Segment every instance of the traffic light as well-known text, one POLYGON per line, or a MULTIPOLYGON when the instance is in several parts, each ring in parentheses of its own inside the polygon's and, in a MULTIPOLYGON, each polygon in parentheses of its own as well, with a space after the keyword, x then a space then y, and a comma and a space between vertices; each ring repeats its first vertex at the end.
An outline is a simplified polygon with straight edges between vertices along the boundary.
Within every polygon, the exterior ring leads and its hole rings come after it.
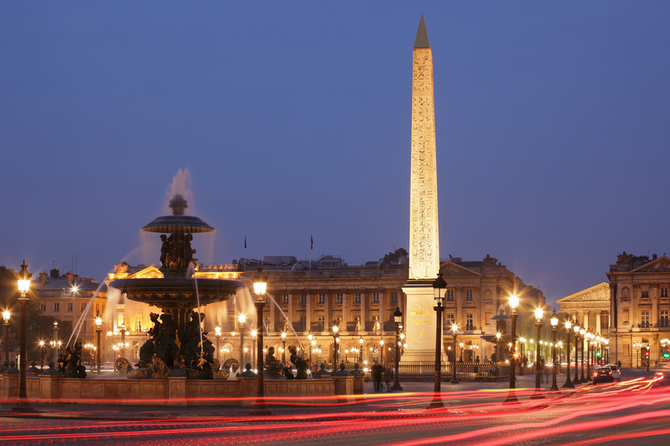
POLYGON ((666 351, 664 351, 663 354, 663 358, 666 359, 670 359, 670 352, 666 351))
POLYGON ((601 353, 600 351, 596 351, 596 357, 599 358, 601 357, 601 353))
POLYGON ((645 350, 645 358, 649 358, 649 354, 650 354, 649 350, 645 350))

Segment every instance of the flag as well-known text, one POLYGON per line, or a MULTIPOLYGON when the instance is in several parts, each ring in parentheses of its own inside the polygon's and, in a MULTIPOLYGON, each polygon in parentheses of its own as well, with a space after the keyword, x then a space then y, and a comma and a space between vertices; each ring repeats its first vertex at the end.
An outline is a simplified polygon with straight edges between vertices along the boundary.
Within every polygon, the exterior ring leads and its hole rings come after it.
POLYGON ((244 248, 247 249, 247 242, 246 237, 245 235, 244 244, 244 248))
POLYGON ((314 237, 310 236, 311 242, 311 248, 309 249, 313 249, 313 238, 314 237))

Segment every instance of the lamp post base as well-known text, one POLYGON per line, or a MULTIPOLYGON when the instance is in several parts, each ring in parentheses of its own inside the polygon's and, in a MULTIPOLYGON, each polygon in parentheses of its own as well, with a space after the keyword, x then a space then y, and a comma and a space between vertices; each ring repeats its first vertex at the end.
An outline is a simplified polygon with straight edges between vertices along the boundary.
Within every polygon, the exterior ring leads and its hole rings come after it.
POLYGON ((430 404, 427 409, 431 410, 444 408, 444 405, 441 397, 441 393, 435 393, 432 401, 430 404))
POLYGON ((562 387, 563 388, 569 388, 574 389, 575 387, 573 383, 572 382, 569 377, 568 377, 565 383, 562 387))
POLYGON ((401 385, 397 382, 395 382, 391 388, 391 390, 396 391, 402 391, 403 389, 401 385))
POLYGON ((510 390, 507 397, 503 403, 504 404, 518 404, 519 402, 516 395, 515 390, 516 389, 510 389, 510 390))
POLYGON ((35 408, 33 408, 25 399, 24 401, 20 400, 10 409, 14 412, 32 413, 36 412, 35 408))
POLYGON ((460 381, 455 377, 449 382, 452 384, 460 384, 460 381))
POLYGON ((530 399, 545 399, 545 397, 542 393, 540 389, 535 389, 535 392, 531 395, 530 399))
POLYGON ((267 408, 264 402, 260 403, 257 403, 252 409, 249 413, 249 415, 258 416, 268 416, 273 415, 271 411, 267 408))

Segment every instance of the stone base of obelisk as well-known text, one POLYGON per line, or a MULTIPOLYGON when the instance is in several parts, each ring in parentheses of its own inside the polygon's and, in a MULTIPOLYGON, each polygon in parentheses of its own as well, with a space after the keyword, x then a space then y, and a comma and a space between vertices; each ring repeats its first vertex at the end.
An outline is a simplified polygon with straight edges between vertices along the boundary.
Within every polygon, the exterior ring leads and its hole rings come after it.
MULTIPOLYGON (((406 298, 406 309, 404 330, 407 346, 401 358, 401 363, 410 362, 421 362, 434 363, 435 359, 436 327, 436 314, 434 308, 433 279, 409 280, 403 288, 406 298)), ((443 354, 443 361, 446 359, 443 354)))

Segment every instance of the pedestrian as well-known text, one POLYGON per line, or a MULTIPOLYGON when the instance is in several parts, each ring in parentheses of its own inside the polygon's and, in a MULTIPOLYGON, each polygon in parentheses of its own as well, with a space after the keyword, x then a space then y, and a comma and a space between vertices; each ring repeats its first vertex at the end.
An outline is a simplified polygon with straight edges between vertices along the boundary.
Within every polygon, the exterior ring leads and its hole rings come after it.
POLYGON ((393 378, 393 369, 390 364, 387 364, 384 373, 386 386, 387 388, 387 392, 391 392, 391 381, 393 378))
POLYGON ((375 392, 380 392, 381 390, 381 383, 383 371, 383 367, 379 364, 379 362, 375 360, 373 365, 371 369, 371 374, 373 379, 375 392))

